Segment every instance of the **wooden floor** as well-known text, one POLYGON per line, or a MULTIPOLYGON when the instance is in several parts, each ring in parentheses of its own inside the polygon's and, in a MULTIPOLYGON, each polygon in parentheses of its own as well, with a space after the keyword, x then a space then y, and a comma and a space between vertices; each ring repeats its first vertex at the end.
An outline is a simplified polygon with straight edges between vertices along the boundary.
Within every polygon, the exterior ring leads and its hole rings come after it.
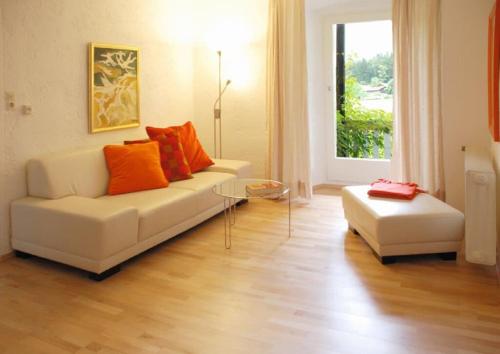
POLYGON ((12 258, 0 263, 0 353, 232 353, 272 353, 295 354, 326 353, 500 353, 500 288, 494 269, 468 265, 463 261, 445 262, 433 257, 413 257, 388 266, 381 266, 361 239, 348 232, 338 195, 316 195, 311 204, 295 204, 293 208, 294 235, 287 239, 287 204, 267 201, 253 201, 239 208, 232 249, 225 251, 223 240, 223 216, 218 216, 194 229, 126 263, 120 273, 99 284, 88 280, 84 272, 36 258, 24 260, 12 258))

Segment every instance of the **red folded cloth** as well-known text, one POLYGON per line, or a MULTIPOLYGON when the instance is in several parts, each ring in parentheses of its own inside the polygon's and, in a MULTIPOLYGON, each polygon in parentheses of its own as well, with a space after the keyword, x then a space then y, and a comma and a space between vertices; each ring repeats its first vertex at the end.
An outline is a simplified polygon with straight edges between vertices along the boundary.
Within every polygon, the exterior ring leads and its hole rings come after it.
POLYGON ((375 197, 389 198, 411 200, 419 193, 425 192, 420 189, 416 183, 406 183, 394 182, 389 180, 383 179, 379 179, 371 184, 371 188, 368 192, 368 195, 375 197))

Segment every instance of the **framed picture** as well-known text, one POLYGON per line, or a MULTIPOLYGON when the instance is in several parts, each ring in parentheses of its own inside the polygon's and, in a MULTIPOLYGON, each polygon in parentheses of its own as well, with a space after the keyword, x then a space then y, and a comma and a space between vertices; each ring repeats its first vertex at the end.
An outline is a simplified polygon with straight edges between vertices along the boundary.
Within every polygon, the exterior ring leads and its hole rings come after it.
POLYGON ((139 67, 139 49, 134 47, 116 45, 89 43, 89 129, 91 133, 135 127, 140 125, 139 67))
POLYGON ((499 96, 500 92, 499 88, 500 62, 500 5, 497 0, 493 7, 489 17, 488 46, 488 123, 490 132, 494 141, 500 141, 500 111, 499 96))

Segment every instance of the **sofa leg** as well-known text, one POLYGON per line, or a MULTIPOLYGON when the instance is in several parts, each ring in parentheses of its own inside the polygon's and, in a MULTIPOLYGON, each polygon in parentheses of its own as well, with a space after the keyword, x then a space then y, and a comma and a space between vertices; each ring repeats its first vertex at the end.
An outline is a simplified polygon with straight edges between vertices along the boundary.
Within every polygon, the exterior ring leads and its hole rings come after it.
POLYGON ((248 199, 243 199, 239 201, 235 204, 238 206, 244 205, 244 204, 248 203, 248 199))
POLYGON ((457 258, 457 252, 450 252, 446 253, 440 253, 439 256, 442 260, 447 261, 455 261, 457 258))
POLYGON ((31 254, 16 250, 15 252, 15 256, 18 258, 25 259, 32 257, 32 255, 31 254))
POLYGON ((396 256, 378 256, 378 258, 381 264, 386 265, 392 264, 396 263, 396 256))
POLYGON ((120 264, 107 270, 101 273, 95 273, 89 272, 88 277, 89 275, 89 279, 100 282, 100 281, 104 280, 113 275, 121 271, 121 264, 120 264))

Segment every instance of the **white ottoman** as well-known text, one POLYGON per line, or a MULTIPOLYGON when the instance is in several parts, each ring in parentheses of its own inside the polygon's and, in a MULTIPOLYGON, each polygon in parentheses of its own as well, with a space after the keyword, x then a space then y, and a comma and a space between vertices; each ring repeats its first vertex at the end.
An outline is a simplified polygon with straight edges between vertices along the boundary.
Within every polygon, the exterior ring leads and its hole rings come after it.
POLYGON ((464 235, 464 214, 439 200, 427 194, 419 194, 412 201, 370 197, 367 193, 370 186, 350 186, 342 188, 342 197, 345 216, 349 223, 349 227, 356 233, 360 234, 377 255, 383 264, 393 263, 396 256, 422 254, 441 254, 443 259, 454 260, 460 248, 464 235))

